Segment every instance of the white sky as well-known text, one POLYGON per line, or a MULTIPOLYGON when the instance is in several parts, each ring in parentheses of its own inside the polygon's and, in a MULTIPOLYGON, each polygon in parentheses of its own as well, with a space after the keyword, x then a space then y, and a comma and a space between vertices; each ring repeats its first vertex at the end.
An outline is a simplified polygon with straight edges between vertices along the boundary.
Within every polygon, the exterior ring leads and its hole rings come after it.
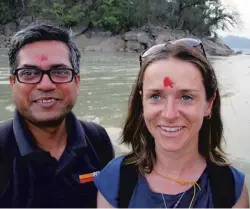
POLYGON ((235 9, 239 12, 242 23, 242 26, 241 26, 237 28, 233 28, 229 31, 218 31, 220 35, 233 35, 245 37, 250 38, 250 0, 221 0, 221 2, 228 6, 229 9, 235 9))

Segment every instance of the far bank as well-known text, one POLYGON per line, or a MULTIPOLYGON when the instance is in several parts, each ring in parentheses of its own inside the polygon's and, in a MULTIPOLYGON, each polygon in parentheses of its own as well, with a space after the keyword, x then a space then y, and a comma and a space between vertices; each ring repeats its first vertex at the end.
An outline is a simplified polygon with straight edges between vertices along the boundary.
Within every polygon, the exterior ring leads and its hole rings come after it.
POLYGON ((76 42, 81 49, 85 51, 96 51, 113 52, 117 51, 122 52, 141 52, 146 49, 156 44, 165 43, 170 40, 174 40, 186 37, 191 38, 199 39, 203 42, 206 53, 212 56, 228 56, 236 54, 233 50, 223 43, 220 39, 216 39, 205 37, 199 37, 189 33, 188 31, 166 29, 159 27, 151 27, 149 32, 146 28, 135 29, 124 33, 119 35, 113 35, 109 32, 105 31, 91 30, 84 33, 75 35, 74 38, 76 42))
MULTIPOLYGON (((77 44, 81 50, 86 51, 92 51, 115 52, 140 52, 156 44, 164 43, 170 40, 174 40, 186 37, 199 39, 203 42, 206 52, 207 53, 212 56, 228 56, 236 54, 234 51, 222 42, 222 40, 213 38, 205 37, 199 37, 192 34, 187 31, 180 30, 176 29, 167 29, 160 27, 154 26, 137 28, 121 34, 113 34, 109 31, 105 31, 97 29, 89 29, 83 26, 78 26, 73 28, 69 28, 77 44)), ((10 23, 6 25, 0 25, 0 48, 8 48, 12 35, 19 30, 25 27, 30 24, 22 24, 17 27, 14 23, 10 23)))

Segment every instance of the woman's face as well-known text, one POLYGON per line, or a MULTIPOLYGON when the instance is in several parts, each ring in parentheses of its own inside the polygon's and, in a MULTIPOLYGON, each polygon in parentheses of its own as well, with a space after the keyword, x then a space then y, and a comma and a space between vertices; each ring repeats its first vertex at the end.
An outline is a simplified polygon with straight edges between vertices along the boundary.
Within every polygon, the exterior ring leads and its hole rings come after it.
POLYGON ((202 125, 204 117, 209 115, 211 111, 213 100, 207 101, 201 74, 198 68, 192 63, 174 58, 168 58, 168 59, 156 61, 149 65, 146 70, 144 75, 142 92, 144 120, 149 131, 155 140, 156 151, 159 150, 164 150, 170 152, 185 150, 191 150, 198 149, 198 139, 199 131, 202 125))

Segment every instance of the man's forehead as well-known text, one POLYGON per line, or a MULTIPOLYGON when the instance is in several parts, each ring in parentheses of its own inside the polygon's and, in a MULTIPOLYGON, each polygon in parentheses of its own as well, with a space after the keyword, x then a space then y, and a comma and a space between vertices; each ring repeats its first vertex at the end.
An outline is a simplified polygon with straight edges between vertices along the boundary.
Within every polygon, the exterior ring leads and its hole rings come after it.
POLYGON ((26 57, 24 56, 35 57, 39 57, 43 59, 44 59, 46 55, 48 57, 65 56, 69 56, 70 52, 68 47, 65 43, 58 41, 39 41, 31 43, 25 45, 21 48, 19 52, 19 56, 26 57))
POLYGON ((67 55, 63 56, 62 54, 52 53, 53 54, 42 53, 38 51, 39 52, 31 54, 29 53, 20 53, 18 59, 18 68, 27 65, 32 65, 43 69, 49 68, 54 65, 63 65, 71 68, 72 66, 70 61, 70 57, 67 55))
POLYGON ((19 54, 28 53, 35 55, 42 54, 52 55, 53 54, 60 54, 64 53, 65 54, 69 54, 70 52, 68 46, 64 43, 60 41, 38 41, 34 42, 26 44, 20 49, 19 54))

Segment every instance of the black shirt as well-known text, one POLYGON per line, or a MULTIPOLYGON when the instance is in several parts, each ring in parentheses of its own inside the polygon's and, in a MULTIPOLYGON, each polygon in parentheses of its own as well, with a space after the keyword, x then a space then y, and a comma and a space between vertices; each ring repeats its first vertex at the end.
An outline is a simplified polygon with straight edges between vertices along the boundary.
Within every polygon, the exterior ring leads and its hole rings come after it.
MULTIPOLYGON (((64 207, 96 207, 96 198, 97 190, 92 180, 85 183, 80 183, 79 176, 85 174, 91 174, 100 171, 101 168, 99 160, 92 148, 89 144, 88 140, 90 140, 86 134, 80 122, 71 111, 67 118, 66 122, 68 137, 67 145, 60 159, 58 160, 51 156, 50 153, 41 149, 36 146, 35 141, 31 133, 28 129, 23 119, 16 110, 13 119, 13 133, 14 131, 13 150, 15 146, 17 150, 11 165, 8 183, 0 197, 0 205, 3 207, 64 207)), ((101 126, 100 129, 109 142, 111 142, 105 130, 101 126)), ((110 143, 107 152, 111 153, 113 158, 113 150, 110 143)))

